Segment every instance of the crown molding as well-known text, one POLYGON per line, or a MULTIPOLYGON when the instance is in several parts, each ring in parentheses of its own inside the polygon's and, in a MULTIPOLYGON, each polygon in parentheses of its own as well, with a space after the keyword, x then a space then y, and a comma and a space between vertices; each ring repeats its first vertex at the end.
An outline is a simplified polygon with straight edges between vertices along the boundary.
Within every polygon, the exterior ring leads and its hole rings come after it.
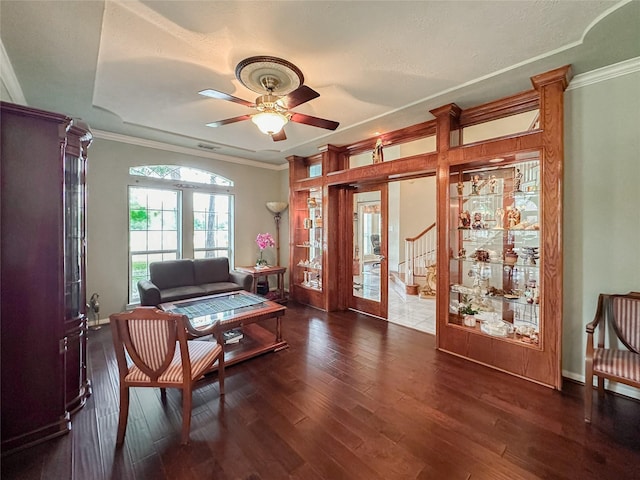
POLYGON ((94 139, 100 139, 133 145, 148 148, 206 158, 214 160, 277 171, 288 169, 288 163, 277 165, 264 163, 242 158, 209 152, 196 149, 178 146, 156 141, 100 130, 91 129, 94 139))
POLYGON ((27 105, 26 99, 19 83, 7 52, 1 39, 0 40, 0 70, 2 73, 1 79, 9 94, 13 103, 23 105, 27 105))
POLYGON ((631 59, 614 64, 581 74, 575 76, 570 83, 567 89, 567 91, 579 88, 593 84, 605 81, 622 76, 640 71, 640 57, 636 57, 631 59))

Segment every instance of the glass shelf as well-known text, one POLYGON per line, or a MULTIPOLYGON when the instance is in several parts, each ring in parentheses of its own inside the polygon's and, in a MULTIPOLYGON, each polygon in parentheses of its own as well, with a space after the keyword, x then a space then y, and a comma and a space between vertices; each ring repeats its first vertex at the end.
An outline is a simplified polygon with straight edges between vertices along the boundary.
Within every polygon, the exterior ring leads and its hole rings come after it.
POLYGON ((507 263, 504 261, 496 261, 492 260, 480 262, 472 258, 462 257, 455 257, 451 258, 452 261, 472 263, 480 263, 488 265, 496 265, 505 267, 520 268, 532 268, 536 269, 540 267, 538 264, 512 263, 507 263))
MULTIPOLYGON (((291 271, 291 281, 293 285, 307 291, 322 292, 323 233, 322 202, 322 193, 320 189, 295 191, 295 209, 296 214, 293 246, 291 264, 295 266, 291 271)), ((308 301, 310 297, 303 296, 308 301)))

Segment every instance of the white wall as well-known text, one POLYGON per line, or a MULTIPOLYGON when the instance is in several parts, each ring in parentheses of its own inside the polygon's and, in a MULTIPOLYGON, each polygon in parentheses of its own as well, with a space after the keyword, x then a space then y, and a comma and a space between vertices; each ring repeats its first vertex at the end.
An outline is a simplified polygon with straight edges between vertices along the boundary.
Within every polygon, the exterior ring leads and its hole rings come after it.
POLYGON ((14 102, 13 98, 12 98, 7 89, 4 82, 0 82, 0 100, 7 102, 14 102))
POLYGON ((421 178, 408 180, 399 182, 400 186, 400 206, 401 204, 399 219, 400 232, 399 245, 399 254, 400 262, 403 262, 405 258, 405 238, 415 236, 436 221, 436 195, 435 176, 421 178))
POLYGON ((522 132, 528 131, 539 114, 539 110, 536 110, 514 115, 504 118, 474 125, 463 129, 463 144, 467 144, 522 132))
MULTIPOLYGON (((281 244, 280 251, 280 265, 288 267, 290 255, 289 232, 289 209, 288 209, 281 213, 280 232, 280 240, 281 244)), ((287 167, 278 172, 279 184, 278 197, 273 199, 274 200, 289 202, 289 171, 287 167)), ((285 275, 285 286, 288 290, 289 278, 288 271, 285 275)), ((273 277, 268 280, 272 281, 273 277)))
MULTIPOLYGON (((634 72, 580 86, 580 78, 576 77, 565 94, 564 252, 564 293, 563 368, 565 376, 583 380, 586 342, 585 325, 593 320, 598 293, 626 293, 633 290, 640 291, 640 253, 638 249, 640 228, 640 58, 636 58, 634 72)), ((582 77, 595 77, 596 71, 582 77)))
MULTIPOLYGON (((398 182, 400 190, 399 195, 400 207, 397 218, 399 228, 398 249, 397 253, 399 262, 405 262, 405 238, 415 236, 436 221, 436 196, 435 175, 416 179, 406 180, 398 182)), ((430 136, 400 145, 400 154, 398 158, 402 158, 436 151, 436 136, 430 136)))
POLYGON ((399 265, 404 259, 404 253, 400 251, 403 247, 404 241, 402 235, 400 224, 401 214, 402 210, 400 194, 401 191, 400 186, 402 182, 391 182, 388 186, 388 236, 387 240, 388 256, 387 263, 389 271, 399 271, 399 265))
MULTIPOLYGON (((128 256, 128 224, 127 187, 131 183, 128 173, 129 167, 134 165, 167 164, 186 165, 212 171, 235 182, 235 265, 254 265, 258 252, 255 240, 257 233, 269 232, 275 235, 275 225, 272 214, 264 207, 267 201, 286 199, 281 188, 282 171, 236 164, 96 138, 89 150, 87 185, 88 190, 87 233, 87 296, 96 291, 100 294, 101 318, 124 309, 127 302, 128 256)), ((285 245, 280 251, 286 255, 287 249, 288 215, 285 211, 285 220, 281 226, 285 245)), ((270 262, 275 261, 275 249, 268 249, 265 254, 270 262)))

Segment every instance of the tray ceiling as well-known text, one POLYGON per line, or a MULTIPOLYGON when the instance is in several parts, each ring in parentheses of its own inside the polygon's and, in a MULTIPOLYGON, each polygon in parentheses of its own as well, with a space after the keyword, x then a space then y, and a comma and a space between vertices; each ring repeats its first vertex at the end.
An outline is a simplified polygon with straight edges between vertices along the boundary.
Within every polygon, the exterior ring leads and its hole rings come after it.
POLYGON ((430 119, 429 109, 454 101, 463 108, 531 88, 528 77, 570 63, 577 74, 640 55, 640 2, 582 1, 462 1, 282 2, 154 1, 28 2, 3 0, 0 4, 0 31, 3 46, 28 104, 82 118, 96 130, 197 149, 198 144, 210 145, 221 158, 235 157, 273 164, 286 163, 285 156, 315 154, 319 145, 349 143, 430 119), (254 112, 246 106, 198 95, 199 90, 210 88, 254 102, 256 95, 235 78, 234 69, 239 60, 256 55, 271 55, 289 60, 303 71, 305 84, 319 92, 321 96, 292 110, 341 122, 335 133, 303 124, 290 123, 285 127, 287 140, 275 143, 248 121, 212 128, 204 126, 210 122, 254 112))

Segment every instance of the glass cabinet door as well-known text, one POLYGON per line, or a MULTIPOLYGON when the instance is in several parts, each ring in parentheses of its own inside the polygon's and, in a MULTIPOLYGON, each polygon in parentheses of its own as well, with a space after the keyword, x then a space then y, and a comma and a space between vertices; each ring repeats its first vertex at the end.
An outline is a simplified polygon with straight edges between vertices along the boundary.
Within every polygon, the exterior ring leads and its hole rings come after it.
POLYGON ((65 294, 65 320, 81 317, 85 310, 84 287, 82 283, 84 277, 83 273, 84 237, 85 233, 84 224, 84 190, 83 171, 84 159, 71 155, 66 155, 64 161, 64 173, 65 177, 64 194, 65 209, 64 226, 64 258, 65 294))
POLYGON ((448 322, 476 333, 541 348, 540 272, 543 255, 541 248, 541 190, 539 154, 526 155, 525 161, 492 167, 462 169, 452 175, 450 186, 451 210, 450 281, 448 322))
POLYGON ((85 222, 85 174, 86 160, 82 155, 82 148, 74 143, 76 138, 72 136, 70 141, 71 145, 63 158, 64 172, 63 198, 64 204, 64 261, 65 317, 64 321, 65 329, 64 341, 65 345, 65 402, 68 412, 73 413, 83 406, 91 393, 90 382, 87 377, 87 334, 85 268, 85 237, 86 233, 85 222))

